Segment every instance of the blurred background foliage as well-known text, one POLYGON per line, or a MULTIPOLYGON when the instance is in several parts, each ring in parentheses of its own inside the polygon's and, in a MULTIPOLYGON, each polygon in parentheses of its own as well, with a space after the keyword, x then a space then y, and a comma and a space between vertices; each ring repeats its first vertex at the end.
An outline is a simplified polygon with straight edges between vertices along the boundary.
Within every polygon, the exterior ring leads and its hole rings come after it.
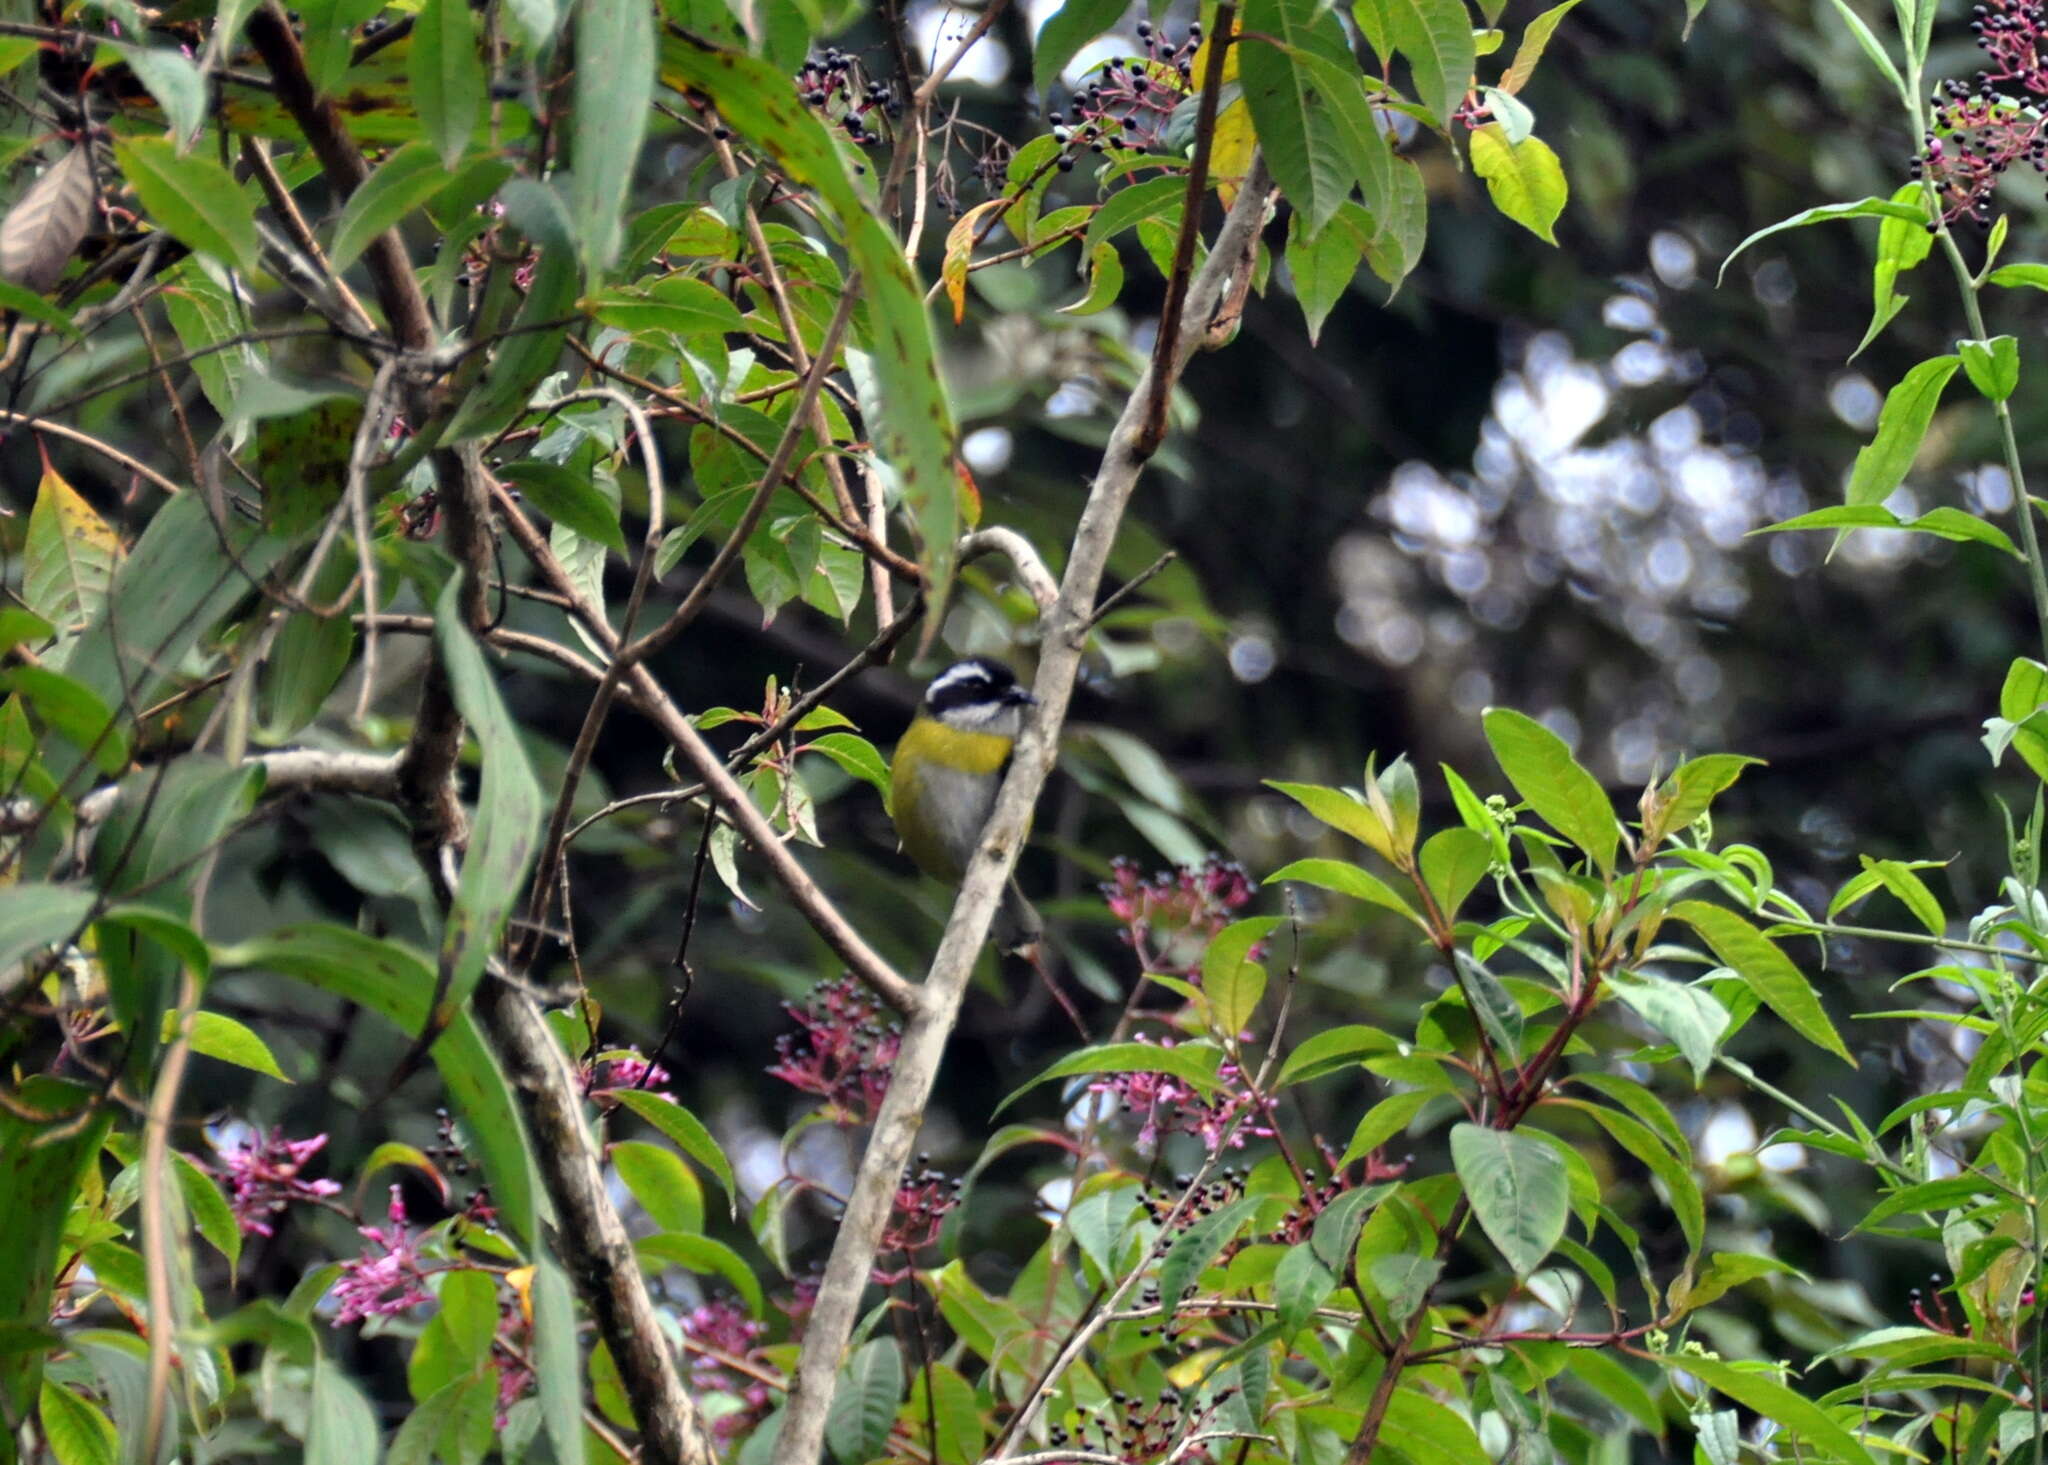
MULTIPOLYGON (((1931 274, 1881 339, 1848 363, 1870 314, 1874 220, 1775 235, 1715 274, 1750 231, 1816 203, 1891 193, 1915 148, 1825 0, 1713 0, 1682 40, 1683 6, 1583 0, 1525 94, 1572 180, 1555 250, 1500 216, 1440 143, 1416 143, 1432 200, 1429 250, 1395 295, 1363 271, 1309 346, 1285 269, 1277 264, 1231 347, 1196 361, 1117 553, 1125 577, 1171 548, 1180 558, 1110 616, 1022 874, 1054 922, 1061 976, 1102 1028, 1136 972, 1094 890, 1116 855, 1156 869, 1218 849, 1259 875, 1333 840, 1260 780, 1354 783, 1367 759, 1407 754, 1422 774, 1429 828, 1449 817, 1438 762, 1499 791, 1478 727, 1482 706, 1515 705, 1559 730, 1619 796, 1693 752, 1732 750, 1768 758, 1717 805, 1718 835, 1759 845, 1811 909, 1857 869, 1856 854, 1949 860, 1930 876, 1954 912, 1990 902, 2005 852, 1995 796, 2029 797, 2024 772, 1991 774, 1976 735, 2006 664, 2033 641, 2021 570, 1983 549, 1862 531, 1826 560, 1826 536, 1752 536, 1760 526, 1839 499, 1841 479, 1896 377, 1964 332, 1931 274)), ((1124 295, 1104 314, 1059 314, 1083 293, 1070 252, 974 275, 963 323, 938 328, 985 514, 1056 554, 1154 323, 1160 277, 1133 241, 1124 295)), ((1812 1346, 1905 1311, 1904 1290, 1925 1277, 1898 1240, 1840 1239, 1864 1172, 1788 1148, 1751 1159, 1780 1117, 1714 1080, 1682 1109, 1709 1173, 1720 1249, 1771 1250, 1823 1280, 1777 1284, 1755 1327, 1812 1346)), ((697 979, 662 1061, 756 1192, 781 1172, 781 1135, 808 1102, 765 1076, 789 1000, 837 972, 831 957, 743 859, 744 899, 710 879, 690 955, 697 979)), ((580 965, 612 1040, 651 1047, 666 1024, 698 826, 681 806, 640 804, 579 837, 572 865, 580 965)), ((387 1137, 434 1143, 429 1081, 375 1103, 398 1040, 311 995, 226 977, 215 1006, 280 1023, 289 1091, 209 1062, 188 1083, 197 1108, 334 1136, 331 1174, 387 1137)), ((425 890, 397 819, 371 804, 330 797, 289 802, 219 869, 208 918, 232 941, 239 910, 336 918, 418 937, 425 890)), ((731 587, 656 669, 686 708, 758 708, 768 679, 809 686, 872 634, 793 602, 764 626, 755 601, 731 587)), ((948 894, 909 871, 873 789, 804 757, 826 850, 804 855, 888 957, 915 972, 936 944, 948 894)), ((922 1146, 956 1170, 970 1163, 996 1100, 1073 1040, 1058 1007, 990 962, 956 1039, 922 1146)), ((1449 978, 1384 912, 1305 903, 1298 1035, 1338 1021, 1402 1026, 1449 978)), ((1013 5, 954 85, 956 146, 934 166, 961 211, 987 197, 990 135, 1025 140, 1067 99, 1031 88, 1029 31, 1051 6, 1013 5)), ((1779 1060, 1761 1023, 1734 1050, 1800 1097, 1879 1115, 1957 1062, 1943 1031, 1876 1021, 1849 1027, 1862 1064, 1851 1079, 1804 1051, 1779 1060)), ((1031 661, 1029 602, 985 563, 970 569, 931 662, 863 673, 831 703, 885 747, 909 719, 921 677, 949 650, 1031 661)), ((1954 392, 1904 493, 2011 515, 1987 413, 1954 392)), ((1042 1239, 1029 1153, 991 1166, 958 1243, 992 1286, 1042 1239)), ((526 662, 503 682, 547 787, 584 713, 582 688, 526 662)), ((1838 1016, 1883 1007, 1914 950, 1834 943, 1819 987, 1838 1016)), ((582 805, 668 785, 657 740, 627 715, 612 720, 582 805)), ((342 1222, 322 1216, 245 1260, 243 1282, 260 1289, 350 1245, 342 1222)), ((112 332, 22 386, 23 411, 135 364, 137 344, 112 332)), ((118 442, 163 442, 173 427, 161 394, 144 384, 100 398, 79 421, 118 442)), ((663 202, 705 164, 705 150, 678 133, 647 151, 635 207, 663 202)), ((926 52, 973 21, 975 6, 909 0, 905 31, 926 52)), ((850 2, 836 43, 886 74, 889 42, 876 15, 850 2)), ((33 441, 17 434, 5 448, 17 547, 38 471, 33 441)), ((797 1140, 796 1164, 830 1181, 850 1173, 840 1132, 814 1128, 797 1140)), ((1366 1093, 1321 1085, 1308 1123, 1341 1145, 1366 1093)), ((2048 210, 2013 181, 2011 259, 2040 255, 2048 210)), ((124 491, 95 460, 62 454, 63 471, 110 516, 124 491)), ((1932 72, 1974 70, 1958 4, 1944 12, 1932 72)), ((824 1213, 795 1211, 792 1252, 800 1268, 830 1241, 824 1213)), ((2034 339, 2040 302, 2000 297, 1991 327, 2034 339)), ((570 638, 550 606, 514 601, 507 623, 570 638)), ((2022 384, 2021 442, 2041 440, 2048 395, 2022 384)), ((413 691, 395 675, 380 710, 396 743, 413 691)), ((1072 73, 1134 43, 1142 5, 1072 73)), ((947 218, 924 231, 921 274, 936 280, 947 218)), ((1641 1035, 1595 1027, 1592 1042, 1627 1050, 1641 1035)), ((1510 0, 1509 34, 1542 6, 1510 0)), ((686 461, 681 429, 667 428, 667 460, 686 461)))

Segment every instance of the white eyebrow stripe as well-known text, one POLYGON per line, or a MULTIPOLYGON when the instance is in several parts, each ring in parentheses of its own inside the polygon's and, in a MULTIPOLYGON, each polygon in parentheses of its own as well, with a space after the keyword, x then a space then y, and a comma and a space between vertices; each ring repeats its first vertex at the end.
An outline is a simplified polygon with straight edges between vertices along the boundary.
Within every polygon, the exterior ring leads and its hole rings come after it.
POLYGON ((970 683, 991 684, 988 674, 984 669, 971 663, 959 663, 946 669, 933 680, 928 689, 926 696, 930 697, 961 684, 970 683))

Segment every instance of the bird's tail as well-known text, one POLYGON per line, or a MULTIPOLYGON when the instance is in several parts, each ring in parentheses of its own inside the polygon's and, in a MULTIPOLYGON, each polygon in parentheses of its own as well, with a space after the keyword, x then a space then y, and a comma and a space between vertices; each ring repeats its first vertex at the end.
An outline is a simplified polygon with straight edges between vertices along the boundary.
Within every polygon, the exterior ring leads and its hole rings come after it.
POLYGON ((1036 947, 1042 939, 1044 931, 1043 920, 1013 879, 1006 884, 1001 904, 992 924, 991 937, 999 952, 1007 955, 1024 953, 1036 947))

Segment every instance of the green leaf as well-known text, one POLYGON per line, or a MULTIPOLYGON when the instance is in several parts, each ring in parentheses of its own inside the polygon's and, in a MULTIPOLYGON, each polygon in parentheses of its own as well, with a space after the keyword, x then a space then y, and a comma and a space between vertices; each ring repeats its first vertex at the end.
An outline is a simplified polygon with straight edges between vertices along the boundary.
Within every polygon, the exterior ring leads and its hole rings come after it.
POLYGON ((160 299, 182 346, 189 352, 205 352, 190 362, 209 403, 224 421, 232 417, 244 383, 257 367, 257 359, 250 345, 238 341, 243 329, 235 299, 206 269, 204 260, 193 256, 163 274, 166 286, 160 299))
POLYGON ((1047 93, 1058 84, 1067 65, 1084 46, 1118 22, 1128 8, 1127 0, 1065 0, 1039 30, 1034 46, 1033 67, 1034 82, 1041 93, 1047 93))
POLYGON ((110 44, 162 108, 176 144, 186 145, 206 119, 207 83, 195 62, 179 52, 168 48, 135 46, 116 42, 110 44))
POLYGON ((1321 0, 1247 0, 1237 52, 1243 99, 1251 114, 1261 152, 1283 193, 1304 218, 1305 237, 1314 238, 1335 215, 1359 175, 1348 138, 1332 113, 1336 95, 1305 65, 1307 55, 1319 55, 1342 65, 1340 85, 1358 93, 1355 67, 1338 19, 1321 0))
POLYGON ((738 1192, 732 1168, 722 1149, 706 1127, 687 1109, 665 1096, 642 1089, 621 1089, 609 1090, 609 1097, 631 1110, 652 1125, 685 1153, 709 1170, 725 1190, 733 1206, 737 1205, 738 1192))
POLYGON ((1737 913, 1699 901, 1682 901, 1671 908, 1670 915, 1693 926, 1717 956, 1768 1006, 1811 1043, 1855 1065, 1809 983, 1781 950, 1737 913))
POLYGON ((758 1280, 743 1258, 723 1243, 705 1235, 665 1233, 636 1241, 636 1250, 643 1258, 660 1260, 682 1266, 701 1275, 717 1275, 738 1292, 752 1314, 758 1318, 767 1310, 766 1300, 758 1280))
POLYGON ((1500 90, 1510 94, 1517 93, 1531 77, 1559 23, 1577 4, 1579 0, 1565 0, 1534 17, 1525 26, 1515 57, 1500 82, 1500 90))
POLYGON ((74 679, 41 666, 22 665, 0 675, 0 684, 18 692, 48 729, 86 757, 104 773, 118 776, 129 763, 129 740, 116 715, 93 690, 74 679))
MULTIPOLYGON (((445 168, 453 169, 464 155, 481 115, 487 83, 477 46, 476 26, 468 0, 425 0, 416 18, 412 39, 410 69, 414 98, 425 133, 445 168)), ((578 89, 578 120, 584 99, 578 89)), ((632 9, 626 6, 600 8, 632 9)))
POLYGON ((1305 215, 1297 212, 1290 219, 1286 260, 1294 294, 1303 311, 1311 346, 1317 342, 1321 327, 1336 303, 1348 292, 1364 254, 1366 239, 1357 229, 1348 225, 1342 211, 1313 237, 1304 234, 1305 215))
MULTIPOLYGON (((1881 222, 1876 258, 1873 269, 1873 316, 1863 338, 1849 359, 1863 352, 1908 301, 1896 291, 1897 276, 1918 266, 1927 257, 1935 238, 1918 220, 1887 217, 1881 222)), ((1924 200, 1924 185, 1913 181, 1895 191, 1892 201, 1909 207, 1924 200)))
POLYGON ((1322 823, 1354 838, 1392 863, 1396 863, 1394 841, 1383 820, 1361 801, 1342 791, 1322 786, 1267 780, 1265 785, 1292 798, 1322 823))
POLYGON ((988 1438, 975 1388, 958 1372, 943 1363, 930 1363, 919 1369, 912 1380, 908 1417, 920 1421, 931 1420, 937 1432, 931 1458, 940 1461, 981 1461, 988 1438))
POLYGON ((519 490, 521 497, 551 520, 582 537, 623 555, 627 551, 617 508, 587 475, 542 459, 528 458, 504 465, 496 474, 519 490))
POLYGON ((1527 1277, 1549 1254, 1563 1232, 1568 1216, 1569 1192, 1565 1165, 1556 1151, 1540 1139, 1461 1122, 1450 1132, 1454 1166, 1477 1219, 1518 1278, 1527 1277))
POLYGON ((1195 1220, 1170 1246, 1159 1266, 1159 1298, 1168 1309, 1174 1309, 1229 1242, 1247 1225, 1266 1198, 1262 1196, 1245 1196, 1195 1220))
POLYGON ((1988 276, 1988 283, 2007 288, 2025 287, 2048 290, 2048 263, 2016 263, 1997 268, 1988 276))
POLYGON ((2010 335, 2000 335, 1987 340, 1966 339, 1957 341, 1956 346, 1967 376, 1982 395, 1995 403, 2009 399, 2018 383, 2020 365, 2017 339, 2010 335))
POLYGON ((1956 356, 1942 356, 1916 365, 1887 395, 1872 442, 1859 451, 1844 495, 1849 506, 1879 506, 1900 484, 1915 461, 1945 385, 1961 364, 1956 356))
POLYGON ((1458 910, 1491 869, 1493 856, 1491 844, 1484 836, 1464 827, 1441 829, 1423 844, 1419 857, 1419 871, 1444 921, 1455 921, 1458 910))
POLYGON ((999 1113, 1023 1094, 1042 1083, 1064 1077, 1125 1072, 1159 1072, 1177 1076, 1204 1093, 1213 1093, 1220 1087, 1216 1075, 1222 1056, 1220 1050, 1207 1042, 1185 1043, 1170 1047, 1152 1043, 1120 1042, 1088 1047, 1062 1058, 1008 1095, 994 1112, 999 1113))
MULTIPOLYGON (((201 1055, 256 1072, 286 1083, 292 1082, 279 1067, 268 1045, 251 1029, 237 1020, 215 1012, 200 1010, 191 1015, 189 1038, 192 1049, 201 1055)), ((166 1014, 164 1037, 168 1042, 176 1014, 166 1014)))
POLYGON ((1381 1438, 1409 1461, 1427 1461, 1434 1465, 1494 1465, 1493 1458, 1482 1446, 1472 1426, 1457 1412, 1413 1386, 1396 1389, 1390 1398, 1381 1438))
POLYGON ((1713 800, 1733 784, 1748 766, 1761 766, 1764 760, 1742 755, 1716 754, 1696 757, 1680 765, 1660 787, 1659 794, 1665 801, 1659 812, 1662 829, 1675 831, 1687 828, 1709 810, 1713 800))
POLYGON ((193 249, 247 272, 257 265, 258 239, 253 204, 223 166, 197 153, 180 157, 175 143, 163 138, 135 137, 114 142, 116 163, 154 222, 193 249))
POLYGON ((1830 0, 1836 13, 1854 37, 1866 56, 1881 74, 1890 82, 1902 101, 1910 107, 1913 100, 1908 94, 1905 82, 1895 64, 1868 26, 1846 0, 1830 0))
POLYGON ((1696 1086, 1702 1083, 1729 1023, 1729 1015, 1709 990, 1643 974, 1631 973, 1611 976, 1609 985, 1614 994, 1640 1017, 1673 1042, 1694 1071, 1696 1086))
MULTIPOLYGON (((407 947, 335 924, 284 925, 255 940, 216 951, 217 968, 266 970, 297 979, 375 1011, 403 1031, 417 1034, 424 1029, 435 981, 434 967, 407 947)), ((474 1022, 466 1011, 458 1011, 429 1052, 482 1157, 494 1200, 515 1238, 527 1246, 536 1245, 536 1183, 517 1106, 474 1022)))
POLYGON ((547 804, 526 756, 519 726, 502 703, 490 666, 461 620, 459 576, 448 579, 436 612, 436 635, 457 706, 481 747, 483 768, 476 813, 455 896, 446 920, 440 958, 446 981, 443 1010, 431 1019, 438 1026, 467 999, 498 943, 537 855, 547 804))
POLYGON ((1632 1117, 1607 1106, 1576 1099, 1565 1099, 1558 1101, 1593 1117, 1621 1147, 1647 1167, 1663 1186, 1688 1246, 1696 1253, 1702 1245, 1705 1223, 1703 1197, 1690 1169, 1689 1156, 1675 1155, 1649 1128, 1632 1117))
POLYGON ((1455 965, 1477 1021, 1499 1051, 1504 1064, 1518 1055, 1524 1027, 1522 1008, 1496 977, 1478 960, 1462 950, 1454 951, 1455 965))
POLYGON ((871 742, 853 733, 834 732, 822 735, 803 745, 805 751, 821 753, 830 758, 848 774, 870 784, 886 799, 890 796, 890 777, 887 763, 871 742))
POLYGON ((860 1346, 841 1370, 826 1420, 826 1438, 839 1465, 863 1465, 882 1453, 904 1389, 904 1372, 898 1346, 892 1338, 878 1338, 860 1346))
POLYGON ((1186 181, 1177 177, 1160 177, 1124 187, 1113 194, 1095 211, 1083 240, 1083 253, 1091 253, 1096 247, 1144 220, 1157 217, 1179 208, 1186 196, 1186 181))
POLYGON ((1486 181, 1492 200, 1503 215, 1520 224, 1548 243, 1557 244, 1553 227, 1568 198, 1568 187, 1563 168, 1552 148, 1533 135, 1513 142, 1500 122, 1492 122, 1473 130, 1469 144, 1474 172, 1486 181))
POLYGON ((57 1465, 116 1465, 120 1457, 120 1443, 112 1422, 98 1406, 66 1386, 47 1379, 42 1382, 38 1405, 38 1418, 44 1438, 57 1465))
MULTIPOLYGON (((426 142, 412 142, 392 153, 350 196, 337 224, 329 259, 336 271, 347 270, 376 238, 437 195, 454 180, 432 148, 426 142)), ((460 0, 433 0, 467 16, 467 6, 460 0)))
POLYGON ((1724 260, 1717 276, 1717 284, 1724 280, 1728 266, 1745 251, 1760 240, 1783 231, 1838 219, 1868 217, 1891 218, 1909 221, 1924 227, 1927 221, 1924 207, 1872 196, 1846 203, 1815 206, 1748 235, 1724 260))
POLYGON ((1504 773, 1528 807, 1590 857, 1603 876, 1612 873, 1621 830, 1610 803, 1598 780, 1574 760, 1564 740, 1535 720, 1508 708, 1490 708, 1482 715, 1486 736, 1504 773))
POLYGON ((1420 1307, 1441 1274, 1443 1264, 1438 1258, 1407 1254, 1390 1254, 1375 1257, 1366 1267, 1366 1275, 1372 1286, 1386 1302, 1390 1318, 1397 1323, 1404 1322, 1420 1307))
POLYGON ((2001 528, 1951 505, 1938 507, 1911 521, 1903 521, 1880 504, 1854 505, 1844 504, 1816 510, 1776 524, 1768 525, 1754 532, 1783 532, 1828 528, 1843 530, 1862 528, 1926 533, 1949 541, 1981 543, 2021 559, 2025 557, 2001 528))
POLYGON ((1106 242, 1095 245, 1088 253, 1087 290, 1082 298, 1058 308, 1058 313, 1073 316, 1085 316, 1099 313, 1114 304, 1124 285, 1125 273, 1120 254, 1114 244, 1106 242))
POLYGON ((1394 1093, 1381 1100, 1361 1118, 1340 1162, 1340 1168, 1345 1168, 1375 1151, 1406 1129, 1433 1095, 1427 1091, 1418 1089, 1394 1093))
POLYGON ((201 493, 186 493, 160 507, 113 579, 104 605, 65 663, 64 669, 111 705, 147 706, 155 701, 201 639, 212 635, 223 618, 247 596, 252 579, 260 579, 283 556, 288 544, 237 514, 216 524, 201 493))
POLYGON ((1717 1359, 1688 1352, 1674 1355, 1653 1356, 1655 1362, 1669 1370, 1684 1372, 1771 1420, 1790 1435, 1849 1465, 1874 1465, 1871 1456, 1855 1438, 1814 1402, 1777 1382, 1770 1374, 1745 1368, 1717 1359))
POLYGON ((1203 990, 1209 998, 1215 1029, 1232 1041, 1250 1026, 1268 979, 1264 967, 1249 957, 1253 947, 1264 941, 1281 921, 1273 916, 1237 920, 1216 934, 1204 950, 1202 962, 1203 990))
POLYGON ((1385 17, 1386 40, 1409 61, 1417 97, 1441 126, 1445 126, 1471 84, 1477 54, 1470 17, 1463 0, 1376 0, 1385 17))
POLYGON ((551 1244, 537 1250, 531 1296, 533 1320, 533 1358, 543 1423, 555 1460, 565 1465, 578 1465, 585 1459, 582 1420, 582 1381, 574 1297, 566 1274, 551 1244))
POLYGON ((0 888, 0 971, 11 970, 37 950, 61 942, 69 942, 81 931, 96 902, 91 889, 36 883, 23 883, 0 888))
POLYGON ((228 1262, 232 1272, 238 1264, 242 1246, 240 1226, 214 1178, 183 1153, 173 1150, 171 1157, 185 1207, 199 1232, 228 1262))
POLYGON ((748 327, 739 310, 726 296, 706 282, 679 276, 657 282, 645 288, 616 289, 598 293, 585 303, 598 320, 629 333, 656 331, 681 336, 745 331, 748 327))
MULTIPOLYGON (((112 1108, 78 1085, 33 1074, 14 1092, 14 1104, 0 1111, 0 1194, 8 1199, 0 1215, 0 1321, 40 1326, 49 1319, 52 1288, 59 1249, 84 1170, 98 1153, 112 1120, 112 1108)), ((0 1353, 0 1400, 13 1418, 25 1414, 36 1393, 44 1362, 41 1351, 0 1353)), ((0 891, 0 933, 8 932, 8 896, 23 886, 0 891)))
POLYGON ((377 1458, 381 1438, 377 1418, 367 1398, 339 1367, 316 1352, 312 1368, 311 1404, 307 1422, 305 1465, 359 1465, 377 1458))
POLYGON ((571 127, 573 211, 587 273, 594 279, 610 266, 617 253, 622 230, 622 221, 648 120, 655 81, 657 52, 652 7, 644 4, 584 4, 577 7, 575 41, 575 105, 571 127))
POLYGON ((1365 1056, 1399 1049, 1399 1041, 1380 1029, 1364 1025, 1351 1024, 1322 1029, 1300 1043, 1288 1056, 1273 1084, 1275 1090, 1349 1068, 1365 1056))
POLYGON ((1665 1430, 1663 1414, 1650 1390, 1628 1368, 1601 1349, 1573 1348, 1566 1351, 1566 1366, 1584 1384, 1646 1431, 1661 1438, 1665 1430))

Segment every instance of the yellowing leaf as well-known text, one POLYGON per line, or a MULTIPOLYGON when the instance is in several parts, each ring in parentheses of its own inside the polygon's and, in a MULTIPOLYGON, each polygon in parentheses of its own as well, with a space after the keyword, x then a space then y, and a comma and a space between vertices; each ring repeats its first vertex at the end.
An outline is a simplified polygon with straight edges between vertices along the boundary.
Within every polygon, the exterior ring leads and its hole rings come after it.
POLYGON ((1552 149, 1535 136, 1510 144, 1500 123, 1490 123, 1471 133, 1470 150, 1474 171, 1485 180, 1494 203, 1505 216, 1521 224, 1546 242, 1556 245, 1553 226, 1567 199, 1567 184, 1561 164, 1552 149))
POLYGON ((966 212, 954 223, 947 236, 942 266, 942 278, 946 293, 953 306, 953 318, 956 325, 963 322, 967 279, 974 245, 982 230, 982 218, 992 210, 1002 207, 1008 200, 1003 197, 980 203, 966 212))
MULTIPOLYGON (((1233 204, 1242 181, 1248 170, 1257 142, 1249 108, 1241 99, 1223 108, 1218 116, 1212 138, 1210 163, 1211 177, 1215 179, 1219 198, 1226 208, 1233 204)), ((1226 75, 1234 73, 1236 53, 1234 49, 1226 58, 1226 75)))
POLYGON ((24 552, 23 597, 30 609, 57 627, 60 634, 76 632, 97 617, 123 550, 115 532, 48 462, 47 455, 29 521, 24 552))

